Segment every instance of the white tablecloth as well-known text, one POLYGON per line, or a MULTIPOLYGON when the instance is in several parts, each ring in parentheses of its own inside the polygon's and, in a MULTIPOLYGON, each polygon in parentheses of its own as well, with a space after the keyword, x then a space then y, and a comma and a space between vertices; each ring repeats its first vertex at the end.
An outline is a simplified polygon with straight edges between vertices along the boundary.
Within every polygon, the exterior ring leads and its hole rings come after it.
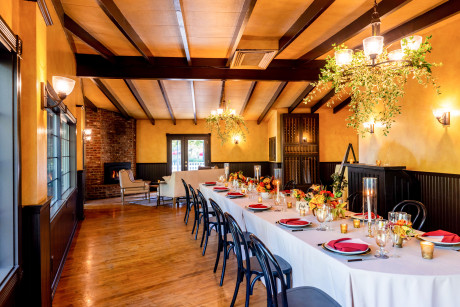
MULTIPOLYGON (((421 257, 419 241, 414 238, 407 242, 402 249, 392 248, 390 244, 386 248, 400 256, 387 259, 377 259, 348 263, 350 257, 331 253, 324 250, 317 244, 343 237, 360 238, 371 245, 372 255, 352 258, 375 258, 373 254, 378 248, 373 239, 365 237, 364 228, 354 229, 351 220, 343 220, 332 222, 333 231, 315 231, 318 224, 314 216, 307 214, 306 219, 314 223, 313 227, 306 228, 302 231, 294 232, 275 223, 282 218, 294 218, 300 216, 293 208, 284 212, 266 211, 254 213, 245 207, 250 204, 256 203, 256 199, 243 198, 235 199, 227 199, 224 193, 216 193, 209 187, 201 185, 200 189, 206 198, 211 198, 219 204, 224 212, 231 214, 237 221, 242 229, 256 234, 269 248, 273 253, 281 256, 289 262, 293 269, 293 286, 313 286, 323 290, 344 306, 383 307, 411 306, 456 307, 460 306, 460 253, 451 249, 435 248, 433 260, 426 260, 421 257), (345 234, 340 233, 340 223, 347 223, 349 232, 345 234)), ((264 202, 273 205, 273 200, 264 200, 264 202)), ((295 198, 291 200, 295 206, 295 198)))

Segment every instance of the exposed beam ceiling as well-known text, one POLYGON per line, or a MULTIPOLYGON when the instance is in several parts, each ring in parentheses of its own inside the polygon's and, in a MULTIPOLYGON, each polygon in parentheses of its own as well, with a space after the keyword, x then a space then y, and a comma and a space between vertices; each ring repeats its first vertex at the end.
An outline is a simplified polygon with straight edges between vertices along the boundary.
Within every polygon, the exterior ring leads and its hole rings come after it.
POLYGON ((249 18, 256 4, 257 0, 245 0, 241 11, 238 20, 232 39, 230 46, 228 50, 227 55, 228 60, 226 66, 230 65, 242 36, 249 20, 249 18))
POLYGON ((91 100, 85 96, 83 96, 84 104, 85 108, 88 108, 95 112, 97 111, 97 108, 91 100))
POLYGON ((194 118, 194 124, 197 125, 197 118, 196 101, 195 96, 194 83, 192 80, 190 83, 191 91, 192 103, 194 118))
POLYGON ((148 109, 145 103, 137 89, 132 81, 128 79, 124 79, 125 84, 126 84, 136 100, 140 106, 151 123, 153 125, 155 125, 155 121, 152 115, 148 109))
POLYGON ((244 101, 243 105, 240 112, 240 115, 244 115, 244 113, 248 105, 254 91, 257 84, 257 81, 253 81, 251 84, 246 97, 244 101))
POLYGON ((166 90, 162 81, 160 80, 158 80, 158 84, 162 93, 163 97, 172 121, 175 126, 176 124, 176 120, 171 104, 167 95, 166 90))
POLYGON ((179 30, 181 38, 185 56, 189 65, 191 65, 191 60, 190 51, 185 24, 183 12, 183 5, 181 0, 174 0, 174 5, 176 13, 177 21, 179 26, 179 30))
POLYGON ((102 57, 95 55, 77 54, 77 76, 84 77, 128 79, 171 79, 194 80, 249 80, 256 81, 260 80, 273 81, 314 81, 318 79, 320 68, 324 65, 325 61, 314 61, 306 67, 298 68, 294 65, 295 60, 277 60, 273 61, 274 65, 264 70, 231 69, 221 65, 222 59, 192 59, 192 66, 184 65, 182 58, 155 58, 155 65, 146 67, 144 59, 140 57, 121 57, 117 56, 115 65, 106 61, 102 57))
POLYGON ((64 24, 64 10, 62 4, 60 0, 52 0, 53 5, 57 15, 61 24, 61 25, 65 30, 64 31, 67 40, 73 53, 76 53, 76 48, 74 40, 70 32, 66 30, 64 24))
POLYGON ((347 98, 339 104, 333 108, 333 113, 335 114, 337 113, 345 107, 351 102, 351 97, 349 97, 347 98))
POLYGON ((102 58, 111 62, 114 62, 115 57, 114 53, 113 53, 102 44, 89 33, 85 30, 72 19, 68 16, 64 14, 64 26, 66 30, 67 30, 87 44, 91 48, 102 56, 102 58))
POLYGON ((121 114, 125 119, 129 119, 131 118, 127 112, 125 107, 123 105, 111 92, 103 83, 100 79, 96 78, 91 79, 94 83, 114 106, 118 109, 121 114))
POLYGON ((279 49, 278 53, 280 53, 285 49, 304 31, 336 0, 314 0, 313 2, 303 13, 297 20, 279 40, 279 49))
POLYGON ((287 86, 288 82, 281 82, 274 94, 267 105, 262 113, 259 117, 257 121, 257 124, 260 124, 271 109, 274 105, 276 101, 286 86, 287 86))
POLYGON ((293 103, 288 109, 288 112, 291 113, 296 109, 314 88, 315 86, 311 84, 309 84, 305 89, 296 99, 293 103))
POLYGON ((322 106, 333 97, 334 97, 335 93, 335 89, 333 88, 320 100, 313 106, 311 108, 311 113, 314 113, 322 106))
POLYGON ((153 63, 153 56, 148 48, 144 43, 140 37, 116 5, 113 0, 97 0, 97 2, 101 8, 114 24, 147 61, 153 63))
POLYGON ((222 108, 223 106, 223 102, 225 98, 224 96, 225 92, 225 80, 223 80, 222 83, 221 92, 219 104, 219 108, 222 108))
MULTIPOLYGON (((333 49, 332 45, 335 44, 339 45, 349 39, 358 34, 369 26, 371 21, 371 16, 373 12, 373 8, 372 8, 351 23, 316 47, 304 54, 298 59, 303 61, 308 62, 317 58, 333 49)), ((397 9, 403 5, 411 1, 412 0, 382 0, 378 5, 378 11, 381 18, 397 9)))

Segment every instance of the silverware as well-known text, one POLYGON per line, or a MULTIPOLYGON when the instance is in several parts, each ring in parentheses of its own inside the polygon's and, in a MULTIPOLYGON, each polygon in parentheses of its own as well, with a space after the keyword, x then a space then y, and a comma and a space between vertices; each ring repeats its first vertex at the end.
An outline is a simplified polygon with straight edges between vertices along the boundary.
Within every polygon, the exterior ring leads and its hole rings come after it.
POLYGON ((316 245, 321 246, 325 243, 319 243, 316 245))
POLYGON ((293 231, 291 232, 303 231, 303 229, 294 229, 290 231, 293 231))
POLYGON ((349 259, 346 261, 351 262, 361 261, 370 260, 376 260, 379 258, 375 258, 376 257, 372 258, 361 258, 349 259))

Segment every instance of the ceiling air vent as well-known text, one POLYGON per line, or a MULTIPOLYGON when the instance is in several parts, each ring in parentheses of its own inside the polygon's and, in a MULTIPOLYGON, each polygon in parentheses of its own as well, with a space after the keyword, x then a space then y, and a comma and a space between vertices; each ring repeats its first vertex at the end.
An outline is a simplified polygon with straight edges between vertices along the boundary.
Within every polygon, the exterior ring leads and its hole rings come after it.
POLYGON ((267 50, 245 49, 238 49, 235 53, 230 67, 234 69, 266 69, 277 53, 277 50, 267 50))

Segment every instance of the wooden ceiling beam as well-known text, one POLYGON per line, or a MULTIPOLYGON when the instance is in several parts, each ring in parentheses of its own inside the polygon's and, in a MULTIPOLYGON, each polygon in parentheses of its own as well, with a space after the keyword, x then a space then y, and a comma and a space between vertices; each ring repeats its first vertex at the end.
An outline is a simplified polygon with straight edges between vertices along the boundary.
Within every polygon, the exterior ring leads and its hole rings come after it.
POLYGON ((125 17, 117 6, 113 0, 97 0, 97 2, 100 7, 109 18, 134 47, 145 59, 151 63, 153 63, 153 56, 149 49, 145 44, 125 17))
POLYGON ((83 95, 83 99, 85 108, 88 108, 95 112, 97 112, 97 108, 94 104, 88 97, 84 96, 83 95))
POLYGON ((152 115, 148 109, 143 99, 132 81, 133 80, 125 79, 124 80, 125 84, 126 84, 134 97, 139 105, 142 109, 152 125, 155 125, 155 121, 152 115))
POLYGON ((315 113, 316 111, 330 100, 335 94, 335 89, 333 88, 320 100, 313 106, 311 108, 311 113, 315 113))
POLYGON ((188 39, 183 12, 183 5, 181 0, 174 0, 174 6, 175 8, 177 21, 179 26, 179 30, 181 38, 185 56, 189 65, 191 65, 191 61, 190 50, 189 46, 188 39))
POLYGON ((253 93, 257 84, 257 81, 253 81, 251 84, 244 102, 240 112, 240 115, 243 115, 246 110, 253 93))
POLYGON ((315 86, 311 84, 309 84, 304 90, 296 99, 293 103, 288 109, 288 113, 292 113, 302 102, 314 88, 315 86))
POLYGON ((167 95, 166 90, 164 86, 163 81, 159 80, 158 79, 158 84, 162 93, 164 100, 169 112, 172 121, 175 126, 176 124, 176 120, 171 104, 167 95))
POLYGON ((237 48, 245 29, 254 8, 256 4, 257 0, 245 0, 237 22, 230 46, 227 53, 227 61, 226 66, 230 66, 237 48))
MULTIPOLYGON (((332 44, 337 44, 338 45, 358 34, 370 26, 371 16, 373 12, 373 8, 372 8, 349 24, 341 30, 316 47, 306 53, 299 58, 304 64, 317 58, 333 49, 332 44)), ((412 0, 382 0, 378 5, 378 12, 381 18, 382 18, 411 1, 412 0)))
POLYGON ((101 91, 112 104, 118 109, 121 114, 125 119, 129 119, 131 118, 123 105, 110 91, 103 83, 100 79, 96 78, 91 78, 91 79, 94 83, 101 91))
MULTIPOLYGON (((449 0, 449 1, 442 4, 421 15, 403 24, 388 31, 383 34, 385 44, 390 44, 403 38, 411 35, 457 14, 460 12, 460 2, 458 1, 449 0)), ((333 113, 337 113, 351 102, 351 98, 349 97, 333 109, 333 113)), ((356 49, 362 49, 362 44, 353 48, 356 49)))
POLYGON ((324 61, 315 61, 303 68, 296 67, 294 61, 288 60, 279 60, 273 61, 274 65, 264 70, 232 69, 220 66, 221 59, 192 59, 193 66, 184 65, 183 58, 155 58, 155 65, 149 66, 145 64, 145 60, 141 57, 116 57, 116 64, 109 63, 101 57, 97 55, 89 55, 77 54, 77 76, 84 77, 128 79, 165 79, 198 80, 246 80, 257 81, 261 80, 270 81, 314 81, 318 80, 320 69, 324 64, 324 61))
POLYGON ((224 80, 222 81, 221 92, 219 104, 219 108, 222 108, 223 106, 223 102, 225 98, 224 96, 225 90, 225 83, 226 81, 224 80))
POLYGON ((73 53, 76 53, 76 48, 74 40, 72 36, 72 33, 67 30, 66 29, 64 23, 64 10, 62 4, 60 0, 52 0, 52 3, 54 8, 62 27, 64 28, 64 32, 67 40, 73 53))
POLYGON ((194 117, 194 124, 197 125, 197 118, 196 101, 195 97, 194 82, 192 81, 190 81, 191 93, 192 101, 192 105, 194 117))
POLYGON ((284 50, 301 34, 322 14, 326 11, 326 9, 336 0, 314 0, 313 2, 279 40, 279 47, 278 54, 284 50))
POLYGON ((101 43, 72 19, 68 16, 64 14, 64 28, 77 37, 88 45, 92 49, 101 55, 105 60, 109 60, 111 62, 115 62, 115 54, 108 49, 101 43))
POLYGON ((336 114, 337 113, 348 105, 351 101, 351 97, 349 97, 347 98, 339 104, 333 108, 333 114, 336 114))
POLYGON ((286 86, 287 86, 288 82, 281 82, 278 87, 274 94, 271 98, 269 102, 262 113, 259 117, 257 121, 258 126, 263 120, 268 113, 272 108, 286 86))

